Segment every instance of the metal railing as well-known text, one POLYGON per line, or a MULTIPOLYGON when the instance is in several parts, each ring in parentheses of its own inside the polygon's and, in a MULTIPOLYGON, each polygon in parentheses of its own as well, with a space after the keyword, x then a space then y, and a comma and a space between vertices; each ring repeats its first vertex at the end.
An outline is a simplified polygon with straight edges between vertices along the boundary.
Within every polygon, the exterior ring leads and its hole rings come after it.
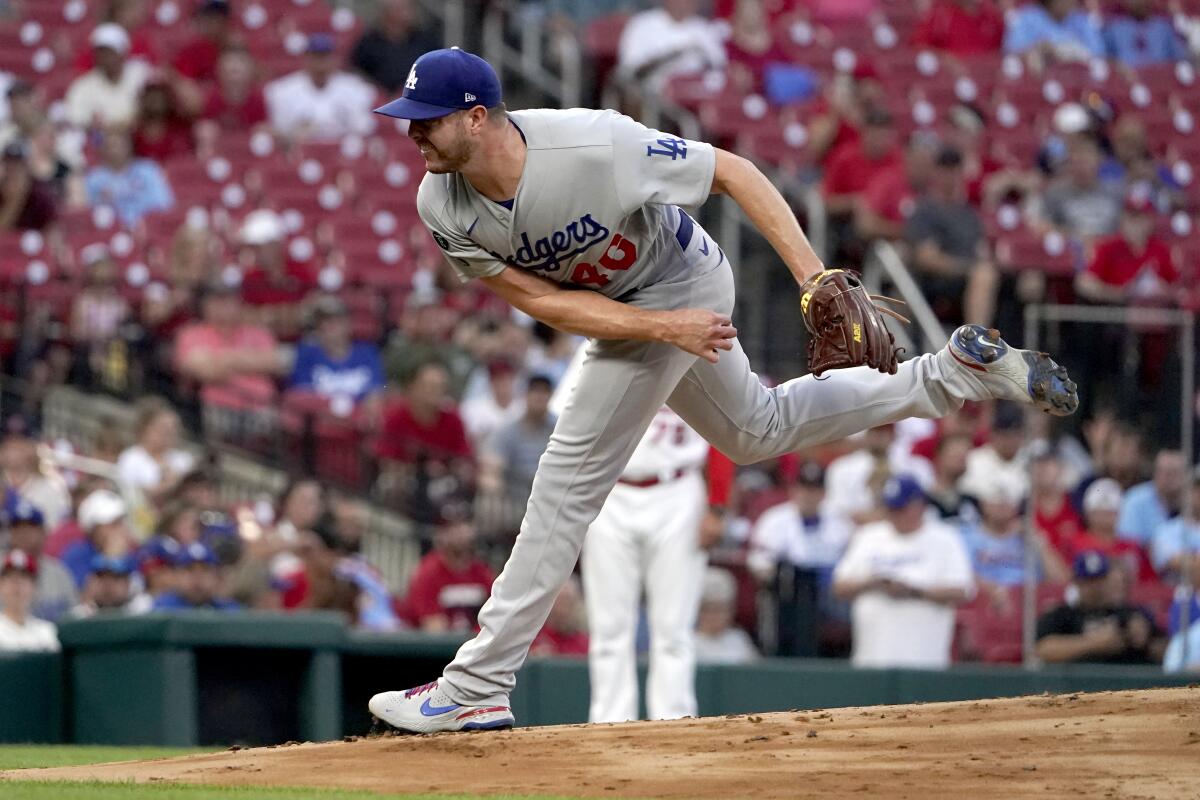
MULTIPOLYGON (((1176 328, 1179 332, 1178 348, 1181 364, 1180 401, 1180 450, 1189 468, 1196 463, 1194 448, 1194 428, 1196 413, 1195 371, 1196 316, 1194 312, 1164 308, 1035 304, 1025 306, 1025 341, 1028 348, 1038 350, 1042 324, 1048 322, 1070 322, 1074 323, 1130 326, 1147 325, 1176 328)), ((1037 581, 1038 564, 1035 544, 1032 538, 1035 534, 1034 508, 1032 502, 1027 509, 1025 531, 1022 645, 1023 661, 1027 668, 1036 668, 1041 664, 1036 655, 1037 581)), ((1189 599, 1194 591, 1190 569, 1182 571, 1179 588, 1184 600, 1181 604, 1180 631, 1182 635, 1182 662, 1187 665, 1191 603, 1189 599)), ((1192 507, 1192 493, 1189 489, 1183 493, 1182 515, 1187 526, 1195 523, 1197 509, 1192 507)))
MULTIPOLYGON (((552 103, 563 108, 577 107, 582 103, 583 55, 579 41, 575 37, 553 35, 547 28, 542 17, 523 12, 520 5, 488 3, 485 9, 482 24, 482 54, 499 72, 503 83, 508 75, 517 75, 520 80, 549 97, 552 103)), ((450 5, 461 4, 461 0, 456 0, 450 5)))
POLYGON ((882 293, 884 278, 888 281, 906 304, 903 313, 911 319, 919 336, 919 341, 914 341, 907 327, 902 325, 889 326, 896 336, 898 345, 905 347, 912 354, 940 349, 948 339, 947 334, 895 246, 888 241, 879 240, 870 249, 864 262, 862 272, 864 284, 872 294, 882 293))

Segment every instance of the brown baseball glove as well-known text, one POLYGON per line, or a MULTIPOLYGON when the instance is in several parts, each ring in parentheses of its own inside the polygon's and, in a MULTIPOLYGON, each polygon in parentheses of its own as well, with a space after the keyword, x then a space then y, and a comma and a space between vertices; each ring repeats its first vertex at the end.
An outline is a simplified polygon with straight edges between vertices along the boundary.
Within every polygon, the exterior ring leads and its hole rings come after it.
POLYGON ((895 339, 882 320, 884 313, 906 323, 906 318, 889 309, 878 305, 873 301, 903 302, 889 298, 869 295, 856 274, 840 269, 823 271, 805 281, 801 288, 801 311, 809 336, 807 354, 810 371, 818 377, 828 370, 866 365, 883 373, 896 374, 901 349, 895 346, 895 339))

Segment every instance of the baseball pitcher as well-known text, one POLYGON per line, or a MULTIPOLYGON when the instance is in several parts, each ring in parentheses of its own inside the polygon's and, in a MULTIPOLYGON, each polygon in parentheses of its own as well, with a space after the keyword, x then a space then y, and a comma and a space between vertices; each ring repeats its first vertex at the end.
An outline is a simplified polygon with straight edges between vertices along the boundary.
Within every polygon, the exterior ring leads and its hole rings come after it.
POLYGON ((512 305, 549 326, 592 339, 577 383, 539 465, 519 537, 479 616, 479 635, 464 644, 438 680, 412 689, 377 693, 368 704, 375 717, 412 733, 513 726, 509 699, 516 675, 560 588, 577 562, 585 535, 648 426, 665 403, 715 447, 739 464, 756 462, 902 418, 945 416, 966 401, 1008 397, 1063 416, 1079 405, 1075 385, 1048 355, 1011 348, 996 331, 969 324, 955 331, 945 349, 900 363, 882 314, 851 273, 824 269, 782 196, 750 161, 710 145, 655 131, 611 110, 505 110, 495 70, 478 56, 453 48, 426 53, 414 63, 401 97, 377 111, 410 122, 407 135, 421 150, 428 169, 416 196, 420 216, 460 277, 479 280, 512 305), (814 373, 767 390, 752 373, 731 320, 735 291, 733 273, 721 247, 682 209, 701 204, 712 193, 729 194, 773 248, 800 285, 801 313, 810 332, 809 366, 814 373))

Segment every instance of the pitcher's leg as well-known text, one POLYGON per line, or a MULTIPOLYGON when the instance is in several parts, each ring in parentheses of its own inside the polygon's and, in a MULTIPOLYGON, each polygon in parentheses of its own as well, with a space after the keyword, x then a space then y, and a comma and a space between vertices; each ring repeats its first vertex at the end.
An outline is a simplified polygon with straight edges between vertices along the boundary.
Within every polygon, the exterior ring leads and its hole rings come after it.
POLYGON ((721 451, 739 463, 752 463, 819 443, 836 440, 865 429, 908 417, 940 417, 950 413, 977 395, 939 355, 926 355, 903 363, 896 375, 887 375, 865 367, 831 371, 819 380, 810 375, 767 389, 752 371, 738 342, 733 350, 722 354, 718 363, 698 362, 681 381, 668 402, 680 416, 721 451))
POLYGON ((648 719, 674 719, 696 715, 694 632, 708 554, 698 546, 698 535, 706 498, 704 480, 698 475, 683 479, 677 487, 670 487, 678 494, 663 503, 664 510, 669 510, 650 546, 647 562, 646 582, 647 604, 650 627, 650 660, 646 694, 648 719))
POLYGON ((639 538, 628 523, 633 522, 621 497, 623 488, 618 486, 609 495, 600 513, 589 529, 583 547, 581 569, 589 632, 590 722, 621 722, 638 719, 638 690, 635 645, 638 611, 643 575, 639 538))
POLYGON ((440 684, 448 697, 458 703, 505 703, 532 641, 544 623, 556 595, 578 560, 583 538, 655 413, 696 358, 670 345, 658 343, 593 342, 577 384, 540 461, 521 530, 507 562, 479 616, 480 632, 461 647, 454 661, 445 670, 440 684))

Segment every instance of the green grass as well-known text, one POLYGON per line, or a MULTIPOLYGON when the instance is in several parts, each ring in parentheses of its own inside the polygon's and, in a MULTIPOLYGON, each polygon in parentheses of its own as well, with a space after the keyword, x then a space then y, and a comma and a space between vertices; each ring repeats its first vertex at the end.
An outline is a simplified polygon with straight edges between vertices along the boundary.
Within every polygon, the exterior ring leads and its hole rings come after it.
MULTIPOLYGON (((485 800, 476 796, 456 795, 384 795, 360 791, 257 787, 229 788, 198 785, 120 784, 93 782, 50 782, 0 781, 0 794, 7 800, 235 800, 257 798, 281 800, 399 800, 485 800)), ((489 796, 486 800, 570 800, 570 798, 535 797, 506 795, 502 796, 489 796)))
MULTIPOLYGON (((564 797, 497 796, 437 795, 397 795, 355 791, 281 787, 277 788, 249 787, 229 788, 212 786, 156 783, 147 784, 90 782, 46 782, 11 780, 0 780, 0 796, 5 800, 237 800, 259 798, 270 800, 424 800, 572 800, 564 797)), ((217 751, 212 749, 145 747, 0 745, 0 770, 81 765, 111 762, 162 758, 217 751)))
POLYGON ((0 747, 0 770, 81 765, 123 761, 165 758, 215 751, 214 748, 202 749, 192 748, 95 746, 73 745, 11 745, 0 747))

